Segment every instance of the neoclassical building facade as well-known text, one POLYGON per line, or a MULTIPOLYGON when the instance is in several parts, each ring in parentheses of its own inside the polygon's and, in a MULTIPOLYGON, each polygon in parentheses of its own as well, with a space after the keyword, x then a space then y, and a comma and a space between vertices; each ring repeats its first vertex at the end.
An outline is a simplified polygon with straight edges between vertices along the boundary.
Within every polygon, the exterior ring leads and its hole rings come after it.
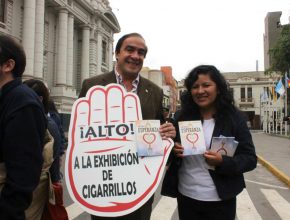
POLYGON ((277 83, 279 79, 279 76, 274 74, 270 76, 265 74, 264 71, 254 71, 252 72, 232 72, 222 73, 228 82, 235 101, 236 106, 247 115, 250 127, 254 129, 261 129, 265 130, 277 131, 279 125, 284 115, 283 111, 283 107, 284 97, 278 97, 276 92, 274 90, 277 83))
POLYGON ((1 4, 0 9, 0 34, 8 34, 21 42, 25 50, 27 58, 27 64, 23 79, 35 78, 40 79, 46 82, 51 92, 51 96, 54 100, 59 111, 64 115, 68 115, 80 89, 83 79, 111 70, 113 67, 113 34, 120 32, 120 26, 116 17, 112 11, 108 0, 0 0, 1 4))

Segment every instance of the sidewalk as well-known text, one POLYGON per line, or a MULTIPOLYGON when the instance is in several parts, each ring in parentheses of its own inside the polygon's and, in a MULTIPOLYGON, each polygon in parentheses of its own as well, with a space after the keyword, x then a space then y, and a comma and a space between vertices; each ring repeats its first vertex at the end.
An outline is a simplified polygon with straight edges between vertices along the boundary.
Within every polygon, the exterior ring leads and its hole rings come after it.
POLYGON ((260 132, 252 132, 253 139, 256 149, 256 154, 257 152, 259 162, 269 170, 282 181, 290 187, 290 142, 288 138, 284 137, 275 136, 267 134, 260 132))

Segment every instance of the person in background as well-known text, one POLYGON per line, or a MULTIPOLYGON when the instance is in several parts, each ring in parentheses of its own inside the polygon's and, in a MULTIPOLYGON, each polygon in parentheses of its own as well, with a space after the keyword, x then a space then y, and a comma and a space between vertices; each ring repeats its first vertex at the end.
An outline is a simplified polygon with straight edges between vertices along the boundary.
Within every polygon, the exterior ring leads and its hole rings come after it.
MULTIPOLYGON (((53 162, 49 170, 52 183, 56 183, 61 181, 60 166, 60 159, 63 148, 61 137, 58 126, 55 122, 51 117, 47 117, 48 123, 48 129, 54 140, 53 149, 53 162)), ((30 79, 23 82, 23 83, 29 87, 37 94, 43 105, 45 110, 45 112, 48 116, 49 96, 49 92, 44 82, 41 81, 36 79, 30 79)))
POLYGON ((12 38, 4 35, 0 35, 0 192, 0 220, 25 220, 25 210, 31 205, 33 192, 38 185, 42 168, 43 160, 42 154, 47 121, 43 106, 35 93, 25 85, 22 84, 21 78, 26 66, 26 57, 22 46, 12 38))
POLYGON ((60 116, 58 111, 53 100, 50 98, 48 102, 48 116, 52 118, 57 125, 61 136, 61 141, 63 149, 62 147, 61 151, 61 155, 63 155, 65 151, 67 145, 67 141, 65 135, 62 125, 60 116))
MULTIPOLYGON (((143 120, 153 119, 160 120, 162 124, 160 128, 160 133, 162 137, 169 137, 174 138, 176 134, 174 126, 170 123, 164 123, 162 103, 163 97, 163 90, 152 82, 140 76, 141 69, 148 50, 144 39, 139 33, 131 33, 121 37, 117 43, 115 50, 116 58, 116 65, 114 70, 110 72, 92 77, 83 81, 82 88, 79 97, 84 97, 89 89, 93 86, 98 85, 106 86, 111 83, 117 83, 122 85, 129 92, 135 93, 139 96, 142 112, 143 120)), ((92 220, 102 219, 106 220, 111 219, 138 220, 150 220, 151 212, 152 211, 153 195, 142 207, 130 214, 120 217, 110 217, 112 218, 92 216, 92 220)))
POLYGON ((284 123, 286 121, 287 122, 288 121, 289 123, 290 119, 290 115, 286 116, 283 118, 284 123))
POLYGON ((257 159, 251 135, 247 126, 244 116, 234 105, 234 101, 226 81, 216 67, 209 65, 202 65, 194 68, 188 75, 185 80, 185 86, 187 90, 182 99, 182 107, 180 112, 175 120, 177 135, 176 141, 172 152, 174 156, 165 175, 161 193, 166 196, 177 197, 179 218, 181 220, 234 220, 236 213, 236 197, 245 187, 245 182, 242 173, 252 170, 256 167, 257 159), (201 120, 203 128, 206 146, 206 152, 202 155, 183 156, 183 147, 180 143, 178 121, 191 121, 193 120, 201 120), (233 157, 226 156, 210 150, 212 137, 220 137, 221 135, 227 137, 234 137, 238 144, 237 148, 233 157), (208 169, 211 165, 215 169, 208 169))

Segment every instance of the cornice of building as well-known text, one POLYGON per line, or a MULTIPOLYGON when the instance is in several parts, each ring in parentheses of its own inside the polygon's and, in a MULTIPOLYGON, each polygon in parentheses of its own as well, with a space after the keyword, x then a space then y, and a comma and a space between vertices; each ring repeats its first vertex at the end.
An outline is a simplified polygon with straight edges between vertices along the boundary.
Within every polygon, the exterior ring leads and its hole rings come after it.
POLYGON ((94 19, 99 19, 102 21, 112 29, 114 33, 119 33, 121 28, 120 27, 118 20, 112 10, 107 0, 96 0, 91 3, 85 0, 77 0, 73 1, 70 5, 62 0, 48 0, 48 5, 57 9, 55 10, 60 10, 65 9, 76 17, 77 20, 84 24, 89 24, 90 22, 92 26, 94 23, 94 19), (102 4, 102 6, 99 5, 102 4))
POLYGON ((109 10, 107 11, 102 11, 99 9, 95 9, 94 12, 95 15, 103 21, 111 28, 114 30, 114 33, 119 33, 121 29, 118 21, 116 17, 113 12, 109 10))

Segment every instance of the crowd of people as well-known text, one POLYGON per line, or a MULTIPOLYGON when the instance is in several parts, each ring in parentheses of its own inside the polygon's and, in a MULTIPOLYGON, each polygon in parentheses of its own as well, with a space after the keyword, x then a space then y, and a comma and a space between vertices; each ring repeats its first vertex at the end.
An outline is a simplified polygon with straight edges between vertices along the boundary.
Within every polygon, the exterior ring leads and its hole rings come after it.
MULTIPOLYGON (((115 47, 116 64, 114 69, 110 72, 89 78, 83 81, 79 97, 84 97, 91 87, 97 85, 105 86, 111 83, 117 83, 123 86, 127 91, 137 94, 140 100, 143 119, 156 119, 161 121, 160 132, 162 137, 172 138, 175 144, 168 161, 168 166, 162 186, 162 194, 177 198, 179 219, 183 220, 196 219, 205 220, 209 219, 234 220, 236 213, 236 196, 246 187, 243 174, 256 168, 257 159, 252 139, 244 117, 236 107, 227 82, 216 67, 209 65, 203 65, 193 68, 185 80, 186 91, 181 98, 181 110, 174 114, 174 118, 166 121, 164 117, 162 105, 163 93, 161 88, 140 75, 148 49, 144 38, 138 33, 130 33, 120 38, 115 47), (178 122, 200 120, 204 131, 206 150, 204 154, 188 156, 183 155, 184 148, 180 141, 178 122), (234 137, 238 144, 236 151, 233 157, 211 151, 211 138, 221 136, 234 137)), ((54 140, 53 147, 52 161, 49 167, 49 174, 47 181, 61 182, 62 178, 60 171, 61 158, 65 151, 66 142, 59 115, 55 106, 49 95, 49 90, 43 81, 35 79, 30 79, 23 82, 21 78, 24 71, 26 62, 25 53, 21 45, 8 36, 2 35, 0 39, 0 191, 0 220, 10 220, 41 219, 28 217, 27 212, 32 203, 42 175, 44 157, 43 152, 46 134, 50 133, 54 140)), ((145 204, 135 211, 127 215, 118 217, 111 217, 91 216, 91 220, 100 219, 150 220, 154 195, 145 204)))

